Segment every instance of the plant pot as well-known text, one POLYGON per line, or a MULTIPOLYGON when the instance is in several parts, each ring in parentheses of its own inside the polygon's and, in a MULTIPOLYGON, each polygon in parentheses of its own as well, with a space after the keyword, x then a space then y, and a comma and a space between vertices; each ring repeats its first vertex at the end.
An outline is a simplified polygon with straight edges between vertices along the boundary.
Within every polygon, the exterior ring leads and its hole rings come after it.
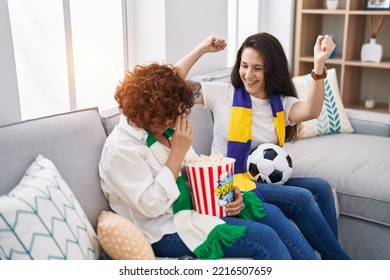
POLYGON ((376 43, 376 38, 370 38, 370 43, 363 44, 361 51, 361 61, 366 62, 373 62, 378 63, 381 61, 383 53, 383 49, 382 45, 376 43))

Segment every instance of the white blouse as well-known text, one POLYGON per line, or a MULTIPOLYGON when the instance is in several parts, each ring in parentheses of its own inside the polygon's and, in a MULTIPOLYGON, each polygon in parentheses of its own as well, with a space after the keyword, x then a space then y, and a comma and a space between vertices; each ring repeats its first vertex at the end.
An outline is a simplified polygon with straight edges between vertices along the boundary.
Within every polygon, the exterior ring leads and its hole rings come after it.
POLYGON ((122 116, 119 123, 108 137, 103 149, 99 165, 99 170, 102 189, 104 194, 109 201, 111 208, 118 214, 127 218, 140 228, 151 243, 159 241, 163 235, 176 232, 173 220, 172 205, 180 195, 175 178, 170 169, 160 164, 146 144, 147 132, 143 129, 136 128, 128 124, 126 117, 122 116))

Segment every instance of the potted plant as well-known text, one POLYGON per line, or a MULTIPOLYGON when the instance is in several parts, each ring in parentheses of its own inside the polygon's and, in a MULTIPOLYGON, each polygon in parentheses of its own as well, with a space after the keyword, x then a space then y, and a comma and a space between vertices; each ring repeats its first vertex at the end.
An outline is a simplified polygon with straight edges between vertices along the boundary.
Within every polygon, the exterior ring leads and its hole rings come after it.
POLYGON ((388 19, 386 20, 384 15, 368 15, 369 28, 370 32, 370 42, 363 45, 361 51, 361 60, 365 62, 373 62, 378 63, 382 60, 383 49, 382 45, 378 44, 376 40, 380 32, 388 21, 388 19))

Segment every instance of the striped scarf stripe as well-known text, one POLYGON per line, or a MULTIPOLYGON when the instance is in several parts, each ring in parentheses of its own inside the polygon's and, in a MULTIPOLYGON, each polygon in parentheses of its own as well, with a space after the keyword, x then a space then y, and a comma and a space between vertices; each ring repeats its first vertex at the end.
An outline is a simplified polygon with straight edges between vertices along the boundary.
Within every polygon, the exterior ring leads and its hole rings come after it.
POLYGON ((284 146, 285 140, 286 129, 285 128, 285 115, 282 102, 280 96, 276 95, 271 95, 269 99, 270 99, 270 102, 274 120, 275 127, 278 139, 278 145, 282 147, 284 146))
POLYGON ((249 155, 251 145, 252 133, 251 127, 252 119, 252 102, 244 87, 240 87, 236 91, 234 96, 228 133, 228 137, 227 156, 236 159, 234 171, 234 185, 238 186, 240 190, 246 192, 251 190, 256 187, 255 183, 248 177, 246 164, 247 158, 243 155, 249 155))
MULTIPOLYGON (((173 218, 177 233, 189 249, 200 259, 216 259, 224 257, 223 247, 231 247, 235 241, 245 235, 246 227, 242 226, 235 226, 227 224, 219 218, 212 216, 200 214, 193 210, 193 206, 191 196, 184 178, 180 172, 176 183, 180 193, 178 198, 172 207, 173 211, 173 218)), ((152 134, 148 133, 146 144, 163 167, 169 157, 169 151, 160 143, 156 139, 152 134)), ((187 153, 185 160, 186 162, 195 156, 197 156, 191 147, 187 153)), ((175 131, 172 129, 167 129, 163 134, 169 140, 175 131)))
MULTIPOLYGON (((252 103, 250 95, 243 86, 236 89, 233 99, 232 109, 228 132, 228 136, 227 157, 236 158, 234 180, 234 184, 239 187, 241 191, 246 192, 255 189, 256 187, 255 183, 249 178, 247 171, 247 161, 250 151, 252 135, 252 103)), ((278 145, 283 146, 285 139, 285 133, 284 112, 282 102, 280 97, 276 95, 271 95, 269 98, 273 115, 275 127, 278 138, 278 145)))

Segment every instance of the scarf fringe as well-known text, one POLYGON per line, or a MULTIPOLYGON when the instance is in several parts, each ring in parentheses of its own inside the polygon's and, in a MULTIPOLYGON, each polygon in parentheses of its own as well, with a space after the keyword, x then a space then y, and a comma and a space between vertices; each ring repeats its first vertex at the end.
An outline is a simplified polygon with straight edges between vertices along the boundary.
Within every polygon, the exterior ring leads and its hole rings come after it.
POLYGON ((238 216, 243 219, 251 221, 255 221, 263 218, 266 217, 266 213, 264 211, 264 207, 262 202, 255 193, 251 192, 246 192, 242 194, 242 195, 245 208, 243 208, 238 216))
POLYGON ((246 226, 235 226, 227 224, 220 224, 213 229, 209 234, 204 242, 194 250, 194 254, 200 259, 219 259, 225 257, 221 246, 232 247, 234 242, 241 238, 245 235, 246 230, 246 226))

